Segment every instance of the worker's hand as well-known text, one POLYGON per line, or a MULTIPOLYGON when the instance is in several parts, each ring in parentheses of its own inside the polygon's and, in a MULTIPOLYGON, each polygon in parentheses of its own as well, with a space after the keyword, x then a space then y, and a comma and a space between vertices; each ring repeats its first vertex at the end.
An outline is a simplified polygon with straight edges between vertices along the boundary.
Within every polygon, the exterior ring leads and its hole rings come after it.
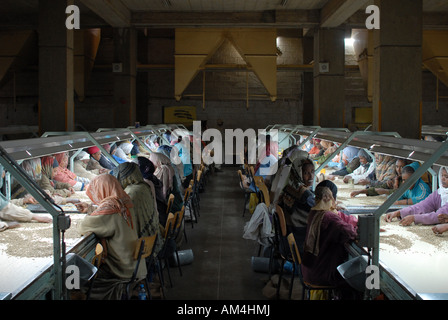
POLYGON ((432 229, 432 231, 435 233, 433 234, 439 235, 447 231, 448 231, 448 224, 437 224, 439 225, 435 225, 432 229))
POLYGON ((106 173, 110 170, 106 168, 103 168, 99 170, 100 175, 101 174, 106 173))
POLYGON ((86 213, 88 209, 89 206, 88 203, 82 202, 78 203, 75 203, 76 208, 82 213, 86 213))
POLYGON ((392 222, 394 218, 396 218, 400 217, 400 211, 396 211, 388 213, 387 213, 385 217, 385 221, 388 222, 392 222))
POLYGON ((25 196, 23 202, 25 204, 37 204, 38 202, 34 197, 28 194, 28 195, 25 196))
POLYGON ((362 179, 360 180, 359 180, 358 184, 361 185, 368 185, 370 181, 366 179, 362 179))
POLYGON ((350 197, 353 198, 362 193, 360 192, 362 191, 357 190, 359 191, 355 191, 351 192, 350 197))
POLYGON ((400 225, 404 226, 408 226, 412 224, 415 220, 414 215, 409 215, 403 218, 402 219, 399 223, 400 225))
POLYGON ((346 176, 345 178, 344 176, 343 182, 347 184, 348 183, 350 178, 346 176))
POLYGON ((448 214, 439 214, 438 217, 438 221, 443 224, 444 223, 448 223, 448 214))

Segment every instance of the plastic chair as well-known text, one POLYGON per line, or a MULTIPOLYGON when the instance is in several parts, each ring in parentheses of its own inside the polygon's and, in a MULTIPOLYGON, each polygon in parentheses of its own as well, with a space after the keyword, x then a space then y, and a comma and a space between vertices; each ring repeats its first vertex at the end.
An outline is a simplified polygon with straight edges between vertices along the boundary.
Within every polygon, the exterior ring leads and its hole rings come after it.
POLYGON ((304 280, 301 269, 302 262, 300 254, 293 234, 291 232, 287 237, 290 249, 294 263, 293 264, 293 276, 292 276, 289 290, 289 297, 291 297, 295 272, 297 267, 300 281, 302 285, 302 300, 305 300, 305 295, 309 301, 310 297, 310 293, 312 290, 321 291, 331 291, 336 288, 333 286, 323 286, 312 284, 304 280))
MULTIPOLYGON (((147 263, 148 268, 152 267, 152 260, 153 250, 157 241, 158 233, 154 235, 140 238, 136 241, 133 257, 136 262, 136 266, 134 270, 133 274, 129 282, 127 283, 126 288, 127 299, 129 300, 131 297, 130 292, 130 288, 131 284, 135 283, 137 279, 137 275, 140 264, 142 259, 146 259, 151 261, 148 265, 147 263)), ((145 276, 145 281, 147 296, 151 299, 149 283, 146 274, 145 276)))

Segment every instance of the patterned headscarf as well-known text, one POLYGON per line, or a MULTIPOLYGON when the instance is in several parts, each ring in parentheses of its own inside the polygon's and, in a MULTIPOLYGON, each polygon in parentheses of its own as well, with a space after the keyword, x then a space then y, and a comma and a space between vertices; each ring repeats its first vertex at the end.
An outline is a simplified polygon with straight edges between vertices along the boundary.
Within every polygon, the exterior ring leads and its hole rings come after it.
POLYGON ((86 190, 86 194, 98 208, 91 214, 92 216, 103 215, 120 214, 128 224, 133 228, 133 225, 131 213, 129 209, 133 207, 131 199, 124 190, 118 180, 113 176, 109 174, 101 174, 92 179, 86 190))

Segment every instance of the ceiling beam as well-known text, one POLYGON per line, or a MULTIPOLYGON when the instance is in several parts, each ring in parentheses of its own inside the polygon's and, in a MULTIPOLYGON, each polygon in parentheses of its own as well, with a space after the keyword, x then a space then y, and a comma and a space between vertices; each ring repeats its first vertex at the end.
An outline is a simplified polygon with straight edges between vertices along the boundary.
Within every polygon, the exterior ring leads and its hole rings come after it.
POLYGON ((364 7, 370 0, 331 0, 321 9, 321 27, 328 28, 334 28, 339 26, 345 22, 354 14, 364 7))
POLYGON ((165 27, 227 27, 256 27, 298 28, 305 27, 314 27, 319 25, 320 21, 319 10, 270 10, 261 12, 147 12, 132 12, 131 17, 131 22, 134 27, 165 27))
POLYGON ((131 13, 129 9, 119 0, 81 0, 83 4, 100 17, 107 23, 113 27, 123 28, 131 26, 131 13))

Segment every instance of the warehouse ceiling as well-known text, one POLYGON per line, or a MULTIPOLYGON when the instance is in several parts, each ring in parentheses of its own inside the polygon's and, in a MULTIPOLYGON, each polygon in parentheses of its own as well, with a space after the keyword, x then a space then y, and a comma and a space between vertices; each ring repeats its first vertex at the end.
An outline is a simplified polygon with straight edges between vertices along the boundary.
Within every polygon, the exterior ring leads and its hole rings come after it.
MULTIPOLYGON (((81 14, 81 27, 86 28, 103 26, 151 28, 160 27, 166 28, 185 27, 266 27, 289 28, 333 27, 345 24, 351 27, 363 27, 366 18, 365 9, 368 5, 373 4, 373 0, 221 0, 75 0, 75 4, 79 6, 81 14)), ((38 0, 2 0, 0 14, 0 29, 15 29, 36 28, 38 21, 38 0)), ((448 0, 423 0, 424 18, 425 29, 448 29, 448 0)))

